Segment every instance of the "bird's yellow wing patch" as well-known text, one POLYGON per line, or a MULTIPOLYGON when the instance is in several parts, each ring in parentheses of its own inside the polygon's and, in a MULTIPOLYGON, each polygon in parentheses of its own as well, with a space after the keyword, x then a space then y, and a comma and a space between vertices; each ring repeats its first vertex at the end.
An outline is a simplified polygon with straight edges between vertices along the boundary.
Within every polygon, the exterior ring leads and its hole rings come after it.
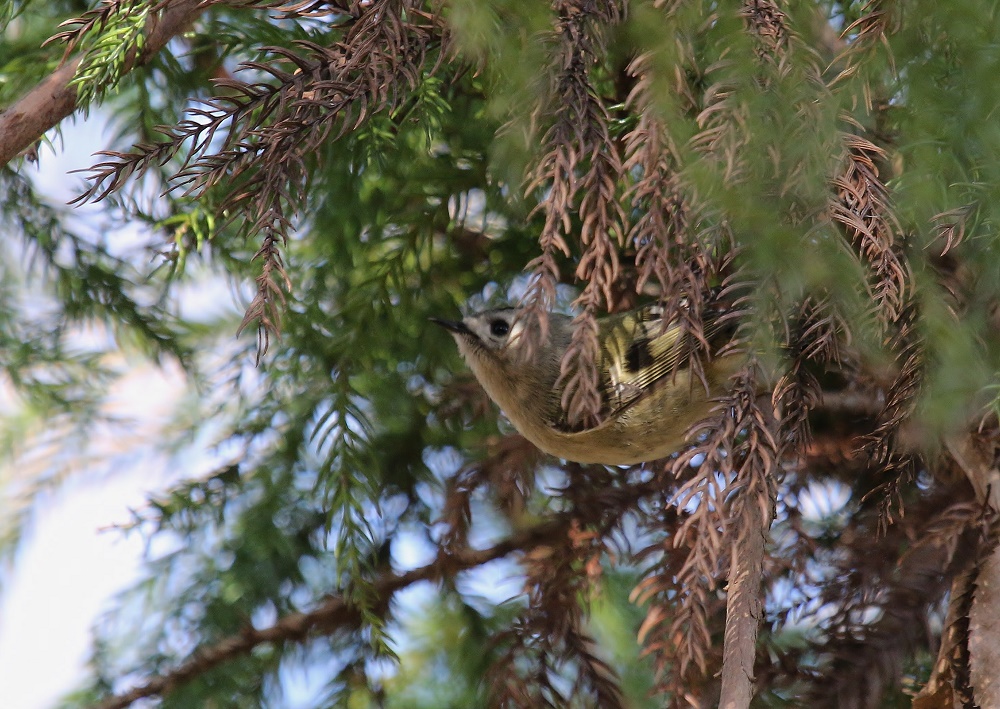
POLYGON ((630 405, 663 378, 673 372, 687 360, 690 352, 690 339, 675 322, 665 326, 660 317, 661 310, 657 308, 648 308, 624 316, 608 329, 603 345, 605 358, 602 363, 601 382, 609 413, 617 412, 630 405))
MULTIPOLYGON (((602 402, 601 417, 603 421, 597 428, 611 425, 627 409, 665 384, 667 379, 686 369, 695 340, 676 320, 665 325, 663 319, 663 309, 656 305, 638 310, 610 317, 602 323, 601 334, 602 359, 599 363, 599 385, 602 402)), ((706 309, 703 313, 705 338, 711 340, 726 328, 719 322, 720 311, 706 309)), ((553 425, 568 433, 584 433, 566 425, 565 420, 553 425)), ((696 382, 687 381, 689 386, 702 386, 696 382)))

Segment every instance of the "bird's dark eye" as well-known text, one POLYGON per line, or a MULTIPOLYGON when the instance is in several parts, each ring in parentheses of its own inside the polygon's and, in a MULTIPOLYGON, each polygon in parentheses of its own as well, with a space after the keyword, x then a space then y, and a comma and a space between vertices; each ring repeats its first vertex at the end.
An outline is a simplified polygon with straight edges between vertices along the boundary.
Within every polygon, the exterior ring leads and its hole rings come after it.
POLYGON ((490 326, 490 331, 493 336, 498 337, 503 337, 507 335, 510 329, 509 325, 506 321, 499 319, 491 321, 490 326))

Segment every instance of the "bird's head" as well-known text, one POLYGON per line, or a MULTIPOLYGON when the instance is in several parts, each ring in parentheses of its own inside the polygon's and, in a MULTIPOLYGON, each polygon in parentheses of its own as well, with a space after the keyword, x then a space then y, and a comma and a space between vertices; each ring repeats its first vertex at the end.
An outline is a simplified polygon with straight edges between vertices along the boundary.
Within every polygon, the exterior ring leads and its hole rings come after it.
POLYGON ((460 321, 431 318, 432 321, 450 331, 457 343, 462 354, 471 363, 481 360, 487 360, 497 363, 505 363, 513 359, 524 329, 524 323, 518 319, 519 309, 510 307, 487 310, 466 316, 460 321))

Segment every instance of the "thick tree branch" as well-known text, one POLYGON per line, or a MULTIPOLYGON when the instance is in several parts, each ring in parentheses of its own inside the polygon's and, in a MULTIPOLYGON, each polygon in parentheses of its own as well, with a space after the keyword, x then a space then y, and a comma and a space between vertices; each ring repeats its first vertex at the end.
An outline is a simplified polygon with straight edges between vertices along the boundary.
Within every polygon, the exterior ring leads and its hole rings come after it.
MULTIPOLYGON (((310 633, 330 634, 338 630, 356 627, 361 624, 361 610, 341 596, 331 596, 311 612, 288 615, 271 626, 260 629, 249 627, 240 633, 198 650, 187 660, 168 673, 155 677, 125 693, 113 696, 96 705, 92 709, 123 709, 139 699, 167 694, 178 686, 234 658, 247 654, 261 644, 304 640, 310 633)), ((514 552, 534 549, 551 543, 553 537, 567 528, 570 522, 569 515, 562 515, 555 519, 517 533, 492 547, 481 550, 466 549, 460 552, 439 556, 436 560, 420 568, 401 574, 386 574, 374 580, 372 593, 379 605, 386 606, 395 592, 416 582, 453 576, 456 572, 476 567, 514 552)))
POLYGON ((745 486, 734 496, 732 521, 737 525, 731 550, 719 709, 748 709, 753 698, 755 677, 754 670, 758 632, 764 615, 763 582, 765 551, 773 518, 777 491, 775 482, 780 454, 773 432, 778 428, 768 397, 760 396, 755 406, 748 407, 748 451, 737 478, 745 486))
MULTIPOLYGON (((997 618, 997 609, 1000 604, 1000 549, 994 534, 984 541, 974 573, 974 586, 971 606, 968 613, 968 667, 957 668, 963 675, 967 670, 974 702, 978 706, 997 706, 1000 701, 1000 675, 995 671, 1000 663, 1000 622, 997 618)), ((954 460, 970 481, 980 503, 988 508, 995 529, 1000 504, 1000 471, 995 464, 994 443, 969 433, 946 440, 946 447, 954 460)))
POLYGON ((952 580, 948 608, 938 652, 931 676, 924 688, 913 698, 912 709, 938 709, 942 707, 955 707, 960 693, 955 688, 955 670, 967 669, 967 663, 961 660, 961 652, 967 648, 968 610, 971 600, 975 574, 973 569, 967 569, 959 574, 952 580))
MULTIPOLYGON (((73 112, 77 107, 77 91, 69 85, 76 73, 81 57, 78 55, 65 63, 22 97, 12 106, 0 114, 0 165, 5 165, 30 147, 48 131, 73 112)), ((138 55, 126 62, 125 71, 129 71, 146 63, 167 44, 169 40, 186 29, 208 4, 200 0, 176 0, 167 4, 160 14, 150 20, 143 49, 138 55)))
POLYGON ((994 538, 985 544, 986 549, 975 579, 975 585, 968 623, 969 630, 968 647, 970 683, 975 703, 981 707, 1000 707, 1000 674, 997 669, 1000 665, 1000 615, 997 611, 1000 606, 1000 550, 994 538))
POLYGON ((727 615, 724 642, 724 663, 722 669, 722 686, 720 698, 720 709, 743 709, 749 706, 754 693, 754 664, 758 631, 763 618, 762 579, 765 548, 772 519, 773 497, 768 490, 748 490, 745 494, 752 498, 746 501, 739 519, 740 531, 732 550, 730 583, 727 592, 727 615))

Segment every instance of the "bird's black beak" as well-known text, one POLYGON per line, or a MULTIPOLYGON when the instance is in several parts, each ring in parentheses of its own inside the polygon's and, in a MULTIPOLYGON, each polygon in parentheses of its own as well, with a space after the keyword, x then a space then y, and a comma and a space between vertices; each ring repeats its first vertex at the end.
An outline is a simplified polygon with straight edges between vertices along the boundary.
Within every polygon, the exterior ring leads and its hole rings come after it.
POLYGON ((472 333, 470 329, 462 322, 442 319, 434 317, 428 319, 436 324, 437 324, 454 333, 465 335, 471 335, 472 333))

